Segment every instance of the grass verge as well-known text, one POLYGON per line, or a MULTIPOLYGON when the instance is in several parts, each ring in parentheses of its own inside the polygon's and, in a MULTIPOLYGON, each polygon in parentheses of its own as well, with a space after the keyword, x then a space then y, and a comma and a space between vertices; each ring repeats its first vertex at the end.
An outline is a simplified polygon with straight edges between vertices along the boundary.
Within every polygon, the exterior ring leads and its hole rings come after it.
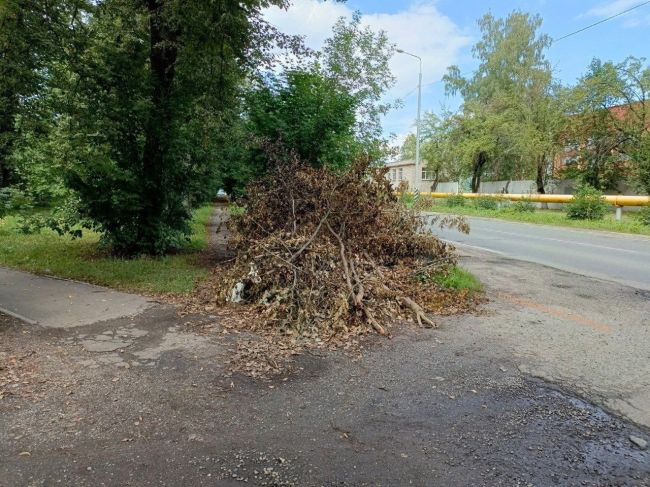
POLYGON ((122 290, 152 294, 167 293, 181 294, 191 292, 199 279, 207 276, 208 270, 201 266, 199 252, 207 247, 208 239, 206 228, 212 212, 212 205, 206 205, 194 211, 191 224, 192 232, 190 240, 184 249, 176 254, 163 257, 142 257, 131 259, 117 258, 109 255, 98 247, 99 237, 97 233, 85 231, 82 238, 73 240, 68 237, 61 237, 49 230, 45 230, 38 234, 26 235, 19 232, 15 227, 16 221, 12 216, 0 220, 0 265, 40 274, 73 279, 106 286, 122 290))
POLYGON ((458 266, 454 266, 446 272, 434 275, 432 280, 442 287, 449 289, 462 290, 466 290, 471 293, 479 292, 483 290, 483 286, 476 276, 464 269, 458 266))
POLYGON ((650 226, 642 223, 640 217, 636 212, 624 211, 622 221, 616 221, 613 210, 601 220, 574 220, 568 219, 564 211, 558 210, 537 210, 533 212, 517 212, 507 208, 493 210, 478 208, 468 201, 465 206, 450 207, 445 204, 444 199, 426 206, 425 210, 441 213, 502 219, 510 221, 585 229, 645 235, 650 235, 650 226))

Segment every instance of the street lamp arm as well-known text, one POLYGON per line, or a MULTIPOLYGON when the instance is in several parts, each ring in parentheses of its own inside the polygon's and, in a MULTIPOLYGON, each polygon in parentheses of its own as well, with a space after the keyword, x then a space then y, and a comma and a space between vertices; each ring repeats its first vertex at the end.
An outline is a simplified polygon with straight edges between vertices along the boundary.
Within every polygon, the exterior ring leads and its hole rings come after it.
POLYGON ((405 51, 399 48, 396 48, 396 52, 398 53, 407 55, 415 58, 419 60, 421 64, 421 57, 412 53, 405 51))
POLYGON ((418 100, 417 107, 416 132, 416 149, 415 172, 414 182, 416 191, 419 191, 419 179, 421 178, 420 167, 420 126, 421 122, 420 118, 421 114, 421 100, 422 78, 422 61, 421 57, 412 53, 403 50, 399 48, 395 48, 397 53, 404 54, 416 58, 419 62, 418 100))

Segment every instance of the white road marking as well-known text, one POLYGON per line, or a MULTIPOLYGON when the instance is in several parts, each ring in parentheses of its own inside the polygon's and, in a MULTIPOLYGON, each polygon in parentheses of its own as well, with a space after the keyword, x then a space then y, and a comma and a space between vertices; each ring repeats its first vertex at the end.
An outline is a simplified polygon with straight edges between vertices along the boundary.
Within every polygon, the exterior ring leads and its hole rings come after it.
MULTIPOLYGON (((528 239, 533 239, 553 241, 568 244, 578 245, 609 250, 621 252, 625 252, 635 254, 644 255, 648 255, 650 252, 646 252, 619 248, 600 245, 573 241, 560 239, 549 237, 534 237, 529 235, 524 237, 528 239)), ((491 229, 487 231, 514 236, 518 238, 522 238, 522 234, 511 232, 502 231, 502 230, 491 229)))
POLYGON ((471 248, 496 254, 501 255, 506 255, 505 252, 500 251, 483 247, 472 245, 455 241, 452 240, 440 239, 446 242, 455 246, 459 246, 471 248))
MULTIPOLYGON (((569 227, 551 224, 530 223, 522 221, 510 220, 505 220, 497 218, 465 215, 465 219, 471 222, 471 220, 478 220, 488 222, 496 222, 500 224, 509 225, 528 226, 530 227, 552 229, 567 233, 588 234, 603 237, 601 236, 623 239, 630 241, 634 241, 650 243, 650 236, 646 235, 612 231, 608 230, 602 230, 574 227, 569 227)), ((438 216, 453 215, 448 213, 430 212, 422 212, 427 216, 438 216)))

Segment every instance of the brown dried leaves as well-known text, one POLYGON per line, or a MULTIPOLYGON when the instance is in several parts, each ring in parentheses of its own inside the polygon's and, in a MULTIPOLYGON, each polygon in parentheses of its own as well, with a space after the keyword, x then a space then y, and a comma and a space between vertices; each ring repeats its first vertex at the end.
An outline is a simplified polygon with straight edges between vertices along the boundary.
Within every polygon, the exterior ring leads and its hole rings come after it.
POLYGON ((415 276, 418 268, 434 265, 442 269, 454 263, 455 257, 451 248, 432 234, 424 232, 421 219, 398 202, 385 176, 385 169, 372 167, 368 162, 357 162, 347 172, 338 173, 323 169, 315 169, 293 160, 274 168, 261 180, 249 188, 245 214, 231 221, 232 242, 237 256, 234 262, 214 275, 198 293, 202 304, 210 306, 235 301, 253 304, 261 314, 263 326, 301 336, 328 338, 337 335, 357 334, 371 328, 381 334, 387 334, 392 321, 405 315, 428 327, 434 325, 427 312, 440 312, 440 306, 450 295, 430 282, 424 283, 415 276))

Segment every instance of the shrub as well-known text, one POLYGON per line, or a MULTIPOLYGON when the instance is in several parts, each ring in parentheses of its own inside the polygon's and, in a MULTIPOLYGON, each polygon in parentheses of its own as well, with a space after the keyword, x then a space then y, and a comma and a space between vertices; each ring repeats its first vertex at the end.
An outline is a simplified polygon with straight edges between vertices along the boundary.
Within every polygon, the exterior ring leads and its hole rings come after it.
POLYGON ((0 218, 2 218, 6 215, 21 210, 26 210, 31 208, 29 199, 25 194, 25 193, 15 188, 9 187, 5 188, 0 188, 0 218))
POLYGON ((466 200, 466 198, 460 194, 456 194, 456 195, 449 196, 446 200, 446 205, 449 207, 458 207, 465 206, 466 200))
POLYGON ((573 200, 567 204, 567 218, 577 220, 598 220, 604 217, 608 209, 608 205, 604 199, 602 192, 593 187, 588 184, 584 184, 577 187, 573 200))
POLYGON ((47 219, 43 215, 36 213, 37 214, 21 215, 17 216, 15 221, 16 229, 21 233, 27 235, 37 234, 47 227, 47 219))
POLYGON ((642 224, 650 226, 650 206, 647 206, 640 211, 640 220, 642 224))
POLYGON ((8 188, 0 188, 0 218, 3 218, 12 208, 12 200, 11 195, 8 188))
POLYGON ((497 198, 487 196, 483 196, 475 199, 474 204, 476 208, 487 210, 497 210, 499 206, 497 198))
POLYGON ((536 209, 536 205, 529 200, 519 200, 521 201, 516 201, 511 204, 510 207, 511 210, 517 213, 533 213, 536 209))

